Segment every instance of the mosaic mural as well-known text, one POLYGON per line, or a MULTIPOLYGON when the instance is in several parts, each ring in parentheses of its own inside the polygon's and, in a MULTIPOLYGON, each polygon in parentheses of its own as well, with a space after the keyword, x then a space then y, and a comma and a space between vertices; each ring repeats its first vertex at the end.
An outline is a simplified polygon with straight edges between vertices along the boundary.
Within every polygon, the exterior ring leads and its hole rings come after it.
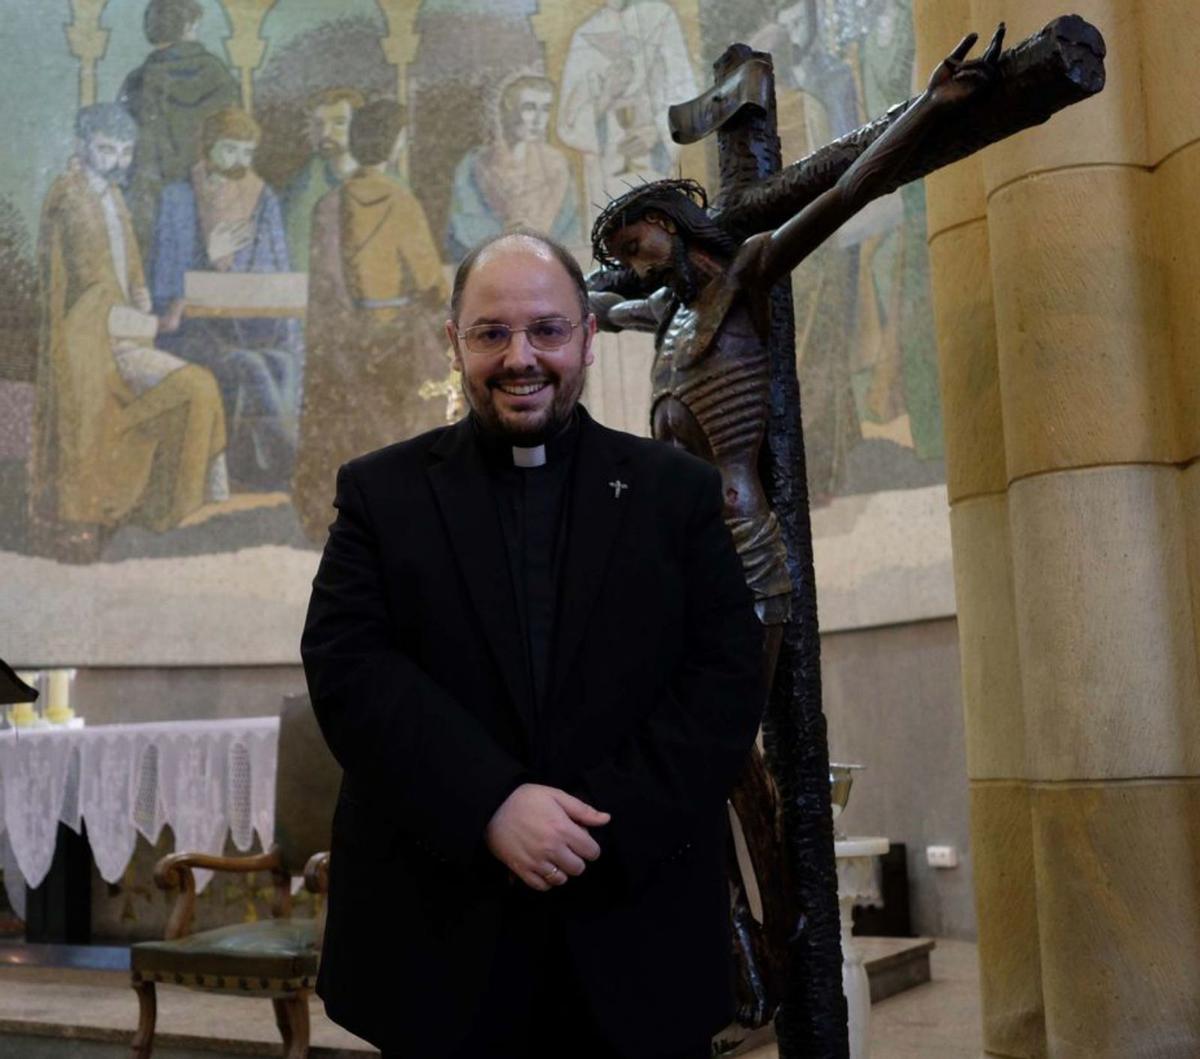
MULTIPOLYGON (((177 586, 189 559, 253 554, 255 575, 302 598, 329 521, 336 466, 353 455, 442 423, 461 412, 441 328, 452 265, 474 241, 522 222, 551 232, 588 260, 587 233, 598 208, 631 183, 679 173, 709 180, 711 145, 680 149, 669 138, 665 108, 705 87, 713 58, 738 39, 775 55, 784 159, 797 158, 913 93, 911 0, 750 0, 735 5, 709 0, 49 0, 10 5, 3 41, 10 149, 0 163, 0 572, 32 585, 69 584, 60 568, 113 566, 105 585, 177 586)), ((932 486, 944 480, 922 187, 916 184, 870 208, 796 272, 794 288, 812 494, 818 507, 844 497, 932 486)), ((648 347, 635 338, 605 336, 585 399, 611 425, 646 432, 648 347)))

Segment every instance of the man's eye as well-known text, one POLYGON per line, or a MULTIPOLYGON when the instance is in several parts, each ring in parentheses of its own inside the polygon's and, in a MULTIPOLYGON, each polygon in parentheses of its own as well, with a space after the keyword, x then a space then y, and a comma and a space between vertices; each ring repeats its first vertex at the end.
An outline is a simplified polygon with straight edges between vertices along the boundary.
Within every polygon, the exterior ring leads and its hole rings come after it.
POLYGON ((569 321, 562 319, 551 319, 536 322, 529 328, 534 337, 552 340, 561 340, 569 336, 571 329, 569 321))
POLYGON ((498 326, 475 329, 473 333, 478 340, 487 343, 502 341, 506 339, 509 335, 508 327, 498 326))

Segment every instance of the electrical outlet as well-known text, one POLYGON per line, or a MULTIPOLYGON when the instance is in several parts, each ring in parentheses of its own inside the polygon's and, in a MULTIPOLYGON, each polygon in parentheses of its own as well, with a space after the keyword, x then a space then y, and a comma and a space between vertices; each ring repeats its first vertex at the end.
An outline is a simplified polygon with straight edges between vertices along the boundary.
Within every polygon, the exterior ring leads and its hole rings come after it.
POLYGON ((958 857, 957 850, 954 846, 942 845, 931 845, 926 848, 926 856, 928 866, 939 869, 951 869, 958 867, 958 857))

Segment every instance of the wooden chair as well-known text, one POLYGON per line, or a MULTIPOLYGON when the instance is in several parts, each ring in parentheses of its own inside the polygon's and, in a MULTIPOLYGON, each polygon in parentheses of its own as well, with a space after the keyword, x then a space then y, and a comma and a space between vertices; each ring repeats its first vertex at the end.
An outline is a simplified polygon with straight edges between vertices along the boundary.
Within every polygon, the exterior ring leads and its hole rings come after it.
POLYGON ((284 699, 279 732, 275 841, 268 853, 231 857, 187 852, 176 852, 159 860, 154 875, 158 887, 179 892, 162 941, 141 942, 131 946, 131 977, 139 1002, 139 1024, 132 1043, 132 1059, 149 1059, 152 1053, 156 1016, 156 984, 161 982, 228 994, 270 997, 283 1041, 285 1059, 306 1059, 309 1046, 309 997, 315 984, 324 913, 315 919, 291 917, 291 881, 302 869, 307 889, 317 895, 327 892, 328 851, 333 812, 342 775, 320 732, 306 694, 284 699), (271 919, 191 933, 196 894, 194 868, 240 872, 269 871, 274 882, 271 919))

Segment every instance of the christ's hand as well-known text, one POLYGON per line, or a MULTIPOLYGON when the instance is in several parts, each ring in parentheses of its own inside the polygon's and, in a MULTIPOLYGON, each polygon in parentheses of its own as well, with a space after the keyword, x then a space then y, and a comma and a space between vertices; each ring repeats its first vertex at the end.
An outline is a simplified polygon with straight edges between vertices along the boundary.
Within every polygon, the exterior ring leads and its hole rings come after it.
POLYGON ((545 891, 583 873, 587 861, 594 861, 600 854, 600 847, 585 828, 607 824, 611 815, 597 810, 562 790, 545 785, 526 783, 515 789, 495 812, 486 829, 485 836, 488 849, 520 879, 535 890, 545 891))
POLYGON ((977 60, 964 61, 978 39, 975 33, 968 34, 953 51, 932 73, 927 89, 928 98, 940 109, 956 108, 992 86, 999 80, 999 64, 1006 27, 1001 22, 983 56, 977 60))

